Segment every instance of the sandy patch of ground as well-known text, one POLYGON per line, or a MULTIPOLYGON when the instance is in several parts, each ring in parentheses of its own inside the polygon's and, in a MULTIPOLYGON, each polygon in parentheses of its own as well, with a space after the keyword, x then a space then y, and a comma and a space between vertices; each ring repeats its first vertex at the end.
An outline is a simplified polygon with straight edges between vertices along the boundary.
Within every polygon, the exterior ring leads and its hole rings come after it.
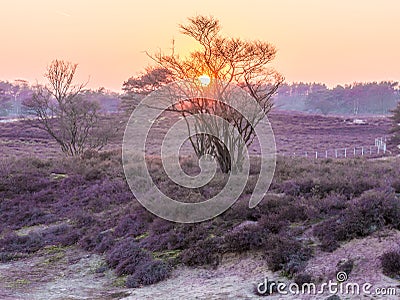
POLYGON ((103 273, 98 273, 95 271, 105 263, 100 256, 93 254, 89 254, 71 247, 64 248, 54 247, 48 247, 33 256, 24 258, 16 261, 0 264, 0 299, 5 300, 47 300, 98 299, 110 300, 113 299, 119 299, 127 295, 123 289, 115 286, 118 282, 110 270, 103 273))
MULTIPOLYGON (((254 253, 248 253, 240 256, 228 255, 224 257, 219 267, 215 269, 207 268, 196 268, 180 267, 174 270, 172 276, 167 280, 154 285, 135 289, 126 289, 120 286, 124 283, 115 277, 110 270, 98 273, 98 268, 104 265, 104 261, 100 256, 87 253, 72 247, 66 248, 49 247, 40 251, 37 255, 12 262, 0 264, 0 300, 51 300, 94 299, 104 300, 119 299, 127 300, 146 299, 162 300, 177 299, 261 299, 254 294, 254 287, 266 277, 272 280, 277 280, 289 284, 293 282, 277 274, 269 271, 266 262, 260 254, 254 253)), ((381 272, 379 257, 385 252, 398 246, 400 242, 400 231, 383 231, 364 239, 354 240, 344 245, 332 253, 316 252, 316 256, 309 261, 305 270, 318 279, 318 285, 331 279, 335 281, 338 262, 344 259, 350 259, 354 261, 354 266, 347 282, 362 284, 368 282, 372 284, 371 292, 377 287, 396 288, 397 296, 387 296, 383 297, 363 295, 363 296, 342 295, 340 299, 399 299, 400 291, 400 281, 384 276, 381 272)), ((322 295, 313 296, 305 295, 290 295, 284 296, 275 294, 264 299, 325 299, 330 295, 326 293, 322 295)))

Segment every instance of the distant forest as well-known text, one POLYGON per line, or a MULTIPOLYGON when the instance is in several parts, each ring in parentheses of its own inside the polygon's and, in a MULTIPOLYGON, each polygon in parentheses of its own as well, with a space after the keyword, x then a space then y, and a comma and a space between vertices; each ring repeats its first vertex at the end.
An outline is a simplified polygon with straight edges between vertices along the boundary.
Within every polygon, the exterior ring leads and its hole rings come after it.
POLYGON ((353 115, 364 114, 391 114, 391 110, 395 108, 400 98, 399 82, 390 81, 357 83, 343 86, 339 85, 329 89, 325 84, 317 83, 302 83, 282 84, 279 88, 275 97, 275 105, 277 109, 301 111, 313 113, 332 114, 349 114, 353 115))
MULTIPOLYGON (((328 88, 325 84, 317 83, 285 83, 280 86, 274 98, 276 108, 282 110, 289 110, 313 113, 321 113, 325 115, 332 114, 359 115, 366 114, 391 114, 391 110, 395 108, 400 99, 400 89, 399 82, 387 81, 380 82, 355 83, 343 86, 338 85, 332 88, 328 88)), ((24 101, 33 95, 33 88, 27 81, 21 80, 15 80, 14 82, 0 81, 0 118, 8 118, 17 117, 28 113, 23 104, 24 101)), ((95 90, 87 89, 82 96, 89 97, 93 100, 98 101, 101 106, 103 111, 114 112, 120 109, 120 99, 122 95, 102 88, 95 90)))
MULTIPOLYGON (((27 108, 23 105, 24 101, 33 96, 34 89, 26 80, 15 80, 14 82, 0 81, 0 118, 16 118, 20 116, 29 114, 27 108)), ((120 94, 107 90, 104 88, 100 88, 96 90, 85 89, 82 96, 98 102, 104 112, 114 112, 119 110, 120 102, 120 94)))

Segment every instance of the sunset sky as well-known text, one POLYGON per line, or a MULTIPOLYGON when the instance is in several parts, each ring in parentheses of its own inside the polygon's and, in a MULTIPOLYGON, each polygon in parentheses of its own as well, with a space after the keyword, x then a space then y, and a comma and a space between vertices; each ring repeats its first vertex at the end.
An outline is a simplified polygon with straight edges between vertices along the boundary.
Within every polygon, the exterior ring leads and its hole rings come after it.
POLYGON ((361 81, 400 80, 400 0, 373 1, 369 0, 250 0, 241 1, 231 0, 171 0, 167 1, 135 0, 94 1, 76 0, 61 1, 49 0, 0 0, 0 24, 1 32, 0 55, 0 80, 26 79, 30 81, 41 80, 46 67, 51 60, 57 58, 79 63, 78 80, 86 80, 90 77, 89 87, 95 88, 103 86, 119 92, 124 81, 152 63, 143 51, 155 52, 161 49, 168 53, 173 37, 178 53, 186 54, 194 45, 192 41, 179 33, 178 24, 184 23, 187 17, 198 15, 212 15, 221 21, 224 35, 249 39, 267 40, 278 48, 277 57, 272 66, 284 75, 287 81, 323 82, 332 85, 361 81))

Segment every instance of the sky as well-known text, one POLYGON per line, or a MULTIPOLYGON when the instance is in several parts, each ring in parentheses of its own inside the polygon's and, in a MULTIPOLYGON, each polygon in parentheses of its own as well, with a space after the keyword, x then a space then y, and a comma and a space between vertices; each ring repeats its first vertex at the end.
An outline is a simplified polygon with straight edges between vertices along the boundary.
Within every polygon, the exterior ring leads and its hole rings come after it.
POLYGON ((233 0, 171 0, 167 1, 137 0, 70 0, 66 1, 48 0, 0 0, 0 24, 1 32, 0 55, 0 80, 24 79, 33 82, 42 82, 46 67, 55 58, 78 63, 77 81, 89 81, 88 87, 95 88, 102 87, 119 92, 124 81, 140 72, 153 62, 146 56, 145 51, 154 53, 160 50, 169 53, 174 38, 177 53, 184 55, 196 46, 193 41, 180 34, 178 25, 186 22, 187 17, 199 15, 211 15, 220 20, 223 34, 230 37, 237 37, 249 40, 261 40, 269 42, 278 49, 277 57, 270 65, 285 76, 287 82, 323 82, 329 86, 364 81, 400 80, 400 0, 252 0, 241 1, 233 0))

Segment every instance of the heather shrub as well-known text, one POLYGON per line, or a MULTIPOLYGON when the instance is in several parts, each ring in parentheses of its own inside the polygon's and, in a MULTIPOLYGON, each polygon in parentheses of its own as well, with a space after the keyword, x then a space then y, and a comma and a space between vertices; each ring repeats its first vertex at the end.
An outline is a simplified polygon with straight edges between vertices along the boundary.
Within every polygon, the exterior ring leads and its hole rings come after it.
POLYGON ((169 231, 173 229, 175 223, 170 221, 165 220, 161 218, 155 218, 153 222, 150 225, 150 229, 149 229, 152 234, 158 235, 169 232, 169 231))
POLYGON ((352 201, 349 206, 338 215, 327 220, 323 221, 314 228, 314 235, 318 237, 322 243, 322 248, 329 251, 335 250, 338 246, 337 241, 346 241, 354 238, 366 236, 386 226, 398 229, 400 228, 400 200, 390 191, 380 189, 365 192, 362 196, 352 201))
POLYGON ((272 187, 276 190, 287 194, 297 196, 301 195, 306 197, 315 196, 322 198, 333 192, 344 195, 347 199, 360 196, 364 192, 368 190, 385 186, 385 179, 388 175, 388 168, 386 165, 357 159, 349 159, 341 161, 327 160, 312 161, 298 158, 278 158, 274 179, 272 187))
POLYGON ((189 266, 195 266, 206 265, 217 266, 220 260, 220 256, 222 252, 221 246, 221 242, 222 242, 220 238, 213 238, 211 237, 204 240, 199 240, 197 243, 193 244, 188 248, 184 250, 180 253, 180 258, 183 263, 189 266))
POLYGON ((221 217, 232 225, 236 223, 237 224, 238 222, 247 220, 254 221, 259 217, 260 213, 260 209, 261 208, 257 207, 254 209, 249 209, 248 204, 248 200, 244 199, 240 199, 235 203, 226 211, 221 215, 221 217))
POLYGON ((259 220, 258 223, 261 228, 265 231, 269 231, 271 233, 276 234, 286 229, 289 224, 288 220, 286 219, 282 219, 280 214, 276 213, 272 213, 272 214, 262 216, 259 220))
POLYGON ((79 246, 84 249, 88 251, 103 252, 108 249, 112 246, 115 238, 113 232, 109 228, 111 227, 106 223, 101 220, 96 220, 88 226, 79 228, 80 234, 80 238, 78 242, 79 246))
POLYGON ((7 252, 0 252, 0 263, 4 263, 14 260, 16 258, 15 254, 7 252))
POLYGON ((301 191, 301 187, 300 186, 296 181, 297 180, 290 179, 285 181, 280 184, 275 188, 280 192, 284 193, 288 195, 296 196, 300 195, 301 191))
POLYGON ((88 228, 99 222, 97 220, 92 214, 79 210, 75 212, 74 217, 74 222, 76 227, 79 228, 88 228))
POLYGON ((144 248, 149 250, 152 251, 173 250, 180 249, 182 244, 182 239, 181 239, 177 236, 173 230, 170 232, 168 232, 160 234, 151 234, 142 240, 140 241, 140 245, 144 248))
POLYGON ((316 210, 316 215, 313 216, 315 217, 326 217, 333 216, 338 214, 348 206, 348 201, 346 197, 344 195, 335 193, 332 193, 321 199, 317 198, 309 199, 309 204, 313 206, 316 210))
POLYGON ((199 241, 207 238, 213 233, 213 229, 209 227, 211 223, 207 222, 202 223, 188 224, 184 224, 174 223, 171 228, 167 231, 163 233, 159 234, 152 232, 140 242, 143 247, 152 251, 173 250, 190 248, 199 241))
POLYGON ((209 227, 209 222, 202 222, 204 223, 186 224, 176 224, 173 229, 174 230, 169 231, 168 245, 167 249, 171 250, 178 249, 183 249, 191 247, 199 241, 207 239, 212 232, 209 227))
POLYGON ((279 214, 283 208, 284 208, 291 205, 296 202, 298 198, 297 198, 290 196, 285 195, 281 196, 269 195, 267 194, 257 207, 254 209, 259 210, 261 217, 262 215, 273 214, 279 214))
POLYGON ((354 267, 354 260, 350 259, 345 259, 340 261, 339 261, 337 265, 336 273, 343 272, 345 272, 348 276, 351 273, 354 267))
POLYGON ((130 236, 134 236, 132 237, 138 236, 146 232, 150 223, 154 217, 149 212, 142 208, 138 208, 138 210, 133 213, 124 216, 120 219, 118 224, 115 229, 115 237, 130 236))
POLYGON ((89 232, 89 234, 85 235, 84 236, 79 238, 78 243, 79 246, 83 249, 87 251, 91 251, 94 250, 97 244, 96 235, 98 234, 94 232, 89 232))
POLYGON ((106 260, 108 264, 111 268, 115 268, 115 273, 119 276, 124 275, 134 274, 138 265, 151 260, 151 255, 140 247, 136 241, 130 238, 119 242, 107 253, 106 260))
POLYGON ((392 183, 391 186, 394 190, 396 194, 397 192, 399 195, 400 191, 400 180, 396 178, 392 183))
POLYGON ((97 237, 96 244, 94 248, 94 251, 98 253, 104 253, 112 248, 115 244, 115 239, 112 233, 113 232, 107 231, 105 232, 101 232, 97 237))
POLYGON ((10 197, 20 194, 38 192, 44 189, 49 188, 54 186, 54 182, 51 182, 50 178, 41 172, 32 172, 20 170, 20 171, 6 175, 6 177, 1 180, 2 183, 0 189, 4 192, 5 196, 10 197))
POLYGON ((68 246, 73 245, 77 243, 79 239, 79 231, 74 228, 73 226, 66 224, 61 224, 59 225, 53 226, 46 229, 41 232, 46 244, 58 244, 62 246, 68 246))
POLYGON ((133 274, 128 276, 126 282, 126 286, 129 288, 137 288, 141 286, 150 285, 159 282, 168 278, 172 270, 172 268, 169 264, 162 261, 156 260, 146 262, 138 266, 137 270, 133 274))
POLYGON ((131 192, 126 184, 122 179, 106 179, 94 181, 90 184, 81 176, 71 176, 62 180, 58 191, 59 194, 58 201, 52 205, 58 215, 68 216, 70 218, 75 219, 78 214, 85 212, 88 214, 98 213, 132 202, 133 197, 131 192))
POLYGON ((223 239, 224 243, 224 250, 231 252, 244 252, 249 250, 253 250, 261 248, 266 242, 268 238, 269 233, 268 229, 265 228, 256 223, 251 223, 249 224, 243 223, 224 235, 223 239))
POLYGON ((20 217, 16 218, 19 221, 18 224, 19 227, 32 226, 42 224, 48 224, 57 220, 56 216, 50 213, 48 213, 39 208, 32 207, 28 210, 23 212, 22 211, 20 217))
POLYGON ((311 275, 307 273, 300 272, 294 276, 294 281, 298 286, 302 286, 303 284, 312 283, 313 281, 313 279, 311 275))
MULTIPOLYGON (((248 206, 248 199, 246 198, 239 199, 234 205, 220 216, 226 223, 228 228, 229 229, 236 224, 247 220, 250 221, 257 221, 265 216, 274 215, 280 215, 284 209, 286 214, 291 214, 290 210, 291 210, 293 206, 297 206, 298 202, 296 198, 290 196, 282 195, 284 196, 279 196, 267 194, 261 202, 254 208, 250 209, 248 206)), ((283 220, 285 217, 282 217, 283 220)))
POLYGON ((291 204, 284 207, 282 209, 279 214, 279 218, 282 220, 286 220, 292 223, 304 221, 308 219, 307 211, 307 207, 300 202, 301 201, 295 201, 297 202, 292 202, 291 204))
POLYGON ((297 273, 303 269, 307 260, 311 257, 311 251, 307 248, 302 245, 299 241, 292 237, 288 236, 287 237, 279 235, 271 235, 266 243, 265 250, 266 257, 268 266, 272 271, 277 271, 282 270, 285 274, 290 275, 297 273))
POLYGON ((384 253, 380 258, 383 273, 388 276, 393 277, 400 278, 400 251, 391 251, 384 253))
POLYGON ((48 224, 57 220, 58 218, 55 214, 46 211, 38 205, 35 205, 35 203, 30 202, 28 196, 18 196, 13 199, 0 201, 0 212, 2 218, 2 222, 0 225, 2 227, 13 229, 17 229, 21 228, 25 226, 30 226, 42 224, 48 224))
POLYGON ((6 236, 0 240, 0 252, 7 253, 19 252, 22 253, 32 253, 37 251, 45 246, 45 242, 41 234, 36 233, 32 233, 25 235, 20 236, 13 233, 6 236))

